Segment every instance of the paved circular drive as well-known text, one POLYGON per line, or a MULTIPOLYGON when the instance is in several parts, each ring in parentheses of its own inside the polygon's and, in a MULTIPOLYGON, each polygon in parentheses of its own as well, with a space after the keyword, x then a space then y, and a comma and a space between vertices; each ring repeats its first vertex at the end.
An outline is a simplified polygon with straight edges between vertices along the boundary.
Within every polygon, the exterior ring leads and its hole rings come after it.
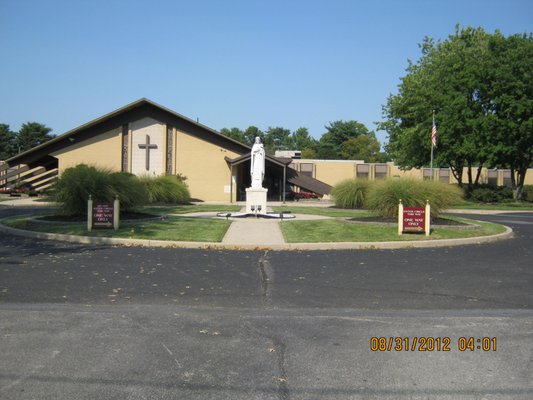
MULTIPOLYGON (((466 399, 474 398, 527 399, 533 393, 531 352, 533 317, 533 215, 526 213, 475 215, 469 217, 502 223, 514 229, 514 238, 485 244, 436 248, 318 251, 244 251, 135 247, 60 242, 0 234, 0 398, 19 399, 43 398, 64 399, 120 398, 139 399, 182 398, 207 399, 393 399, 409 398, 466 399)), ((33 210, 0 206, 0 217, 33 210)))

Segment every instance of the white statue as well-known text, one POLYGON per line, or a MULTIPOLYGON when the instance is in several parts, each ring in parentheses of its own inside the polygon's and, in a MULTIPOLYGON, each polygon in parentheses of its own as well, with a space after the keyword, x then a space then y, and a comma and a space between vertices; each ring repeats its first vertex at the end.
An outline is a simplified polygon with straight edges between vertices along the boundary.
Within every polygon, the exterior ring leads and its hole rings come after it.
POLYGON ((261 141, 260 137, 256 137, 255 142, 252 148, 251 155, 251 166, 250 170, 251 176, 251 188, 262 188, 262 183, 264 178, 265 168, 265 153, 263 145, 261 141))

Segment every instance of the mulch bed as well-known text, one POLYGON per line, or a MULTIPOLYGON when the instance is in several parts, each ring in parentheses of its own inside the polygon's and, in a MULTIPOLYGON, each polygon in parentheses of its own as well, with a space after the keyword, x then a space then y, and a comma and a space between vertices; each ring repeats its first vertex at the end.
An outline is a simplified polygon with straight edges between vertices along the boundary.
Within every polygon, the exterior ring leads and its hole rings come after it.
MULTIPOLYGON (((379 217, 356 217, 347 219, 347 221, 358 223, 365 223, 388 224, 398 224, 398 218, 389 218, 379 217)), ((471 224, 466 223, 449 219, 436 217, 431 219, 431 226, 451 226, 464 227, 471 226, 471 224)))
MULTIPOLYGON (((39 221, 46 222, 87 222, 87 215, 81 216, 53 215, 48 215, 46 216, 42 216, 34 219, 39 221)), ((120 219, 121 221, 134 220, 147 220, 161 218, 160 215, 153 214, 130 212, 125 213, 121 213, 120 219)))

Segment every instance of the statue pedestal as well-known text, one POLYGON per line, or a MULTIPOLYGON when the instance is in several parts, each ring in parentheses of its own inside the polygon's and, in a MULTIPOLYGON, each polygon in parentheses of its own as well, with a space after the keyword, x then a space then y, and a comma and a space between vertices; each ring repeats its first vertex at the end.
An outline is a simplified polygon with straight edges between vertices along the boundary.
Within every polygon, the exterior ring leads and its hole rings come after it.
POLYGON ((246 188, 246 213, 255 214, 267 214, 267 195, 268 189, 264 188, 246 188), (252 206, 254 207, 254 211, 252 211, 252 206))

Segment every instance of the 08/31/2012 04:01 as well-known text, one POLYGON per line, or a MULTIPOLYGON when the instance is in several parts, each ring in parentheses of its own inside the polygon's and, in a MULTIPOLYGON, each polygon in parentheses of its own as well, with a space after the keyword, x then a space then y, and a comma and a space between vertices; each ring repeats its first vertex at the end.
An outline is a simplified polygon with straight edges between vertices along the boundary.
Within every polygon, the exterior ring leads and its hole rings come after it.
POLYGON ((459 337, 455 342, 449 337, 394 337, 390 337, 371 337, 370 342, 370 351, 450 351, 454 349, 461 351, 497 351, 497 337, 459 337), (453 342, 457 346, 452 346, 453 342))

